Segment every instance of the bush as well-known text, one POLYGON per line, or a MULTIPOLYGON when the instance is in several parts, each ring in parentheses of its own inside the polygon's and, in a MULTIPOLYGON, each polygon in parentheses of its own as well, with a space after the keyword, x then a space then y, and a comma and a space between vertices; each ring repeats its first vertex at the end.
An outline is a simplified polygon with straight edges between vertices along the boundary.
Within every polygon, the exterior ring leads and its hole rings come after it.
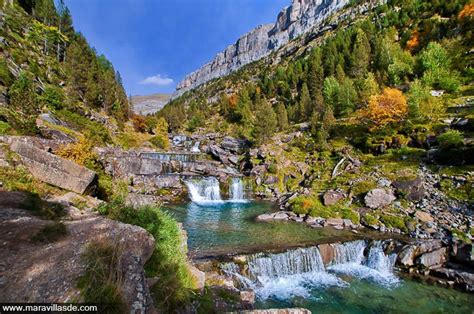
POLYGON ((377 218, 369 213, 365 213, 367 214, 364 214, 363 219, 367 225, 371 226, 375 225, 378 225, 379 222, 377 218))
POLYGON ((294 199, 290 201, 291 209, 295 214, 300 214, 305 215, 309 213, 311 209, 315 208, 317 205, 318 200, 312 197, 306 196, 299 196, 294 199))
POLYGON ((78 287, 81 293, 82 301, 86 303, 90 303, 101 304, 101 312, 108 313, 126 313, 126 305, 121 290, 121 286, 123 281, 122 274, 120 267, 120 260, 122 253, 120 246, 104 242, 92 242, 87 248, 81 258, 85 265, 85 271, 83 276, 78 280, 78 287))
POLYGON ((0 135, 4 135, 9 134, 9 133, 12 129, 10 125, 6 122, 2 121, 0 121, 0 135))
POLYGON ((43 93, 39 98, 40 101, 45 105, 50 108, 55 110, 59 110, 62 109, 65 96, 61 88, 55 86, 49 85, 47 86, 46 86, 43 93))
POLYGON ((69 160, 93 170, 100 168, 98 159, 97 155, 93 151, 93 144, 89 140, 84 137, 82 137, 78 142, 74 143, 70 143, 62 146, 56 151, 56 155, 69 160))
POLYGON ((186 253, 183 247, 181 232, 176 221, 168 214, 156 207, 148 206, 137 208, 126 206, 119 200, 102 206, 98 209, 101 214, 108 215, 109 218, 117 220, 142 227, 152 234, 155 239, 155 248, 152 256, 145 266, 145 270, 147 277, 153 277, 158 276, 160 279, 159 283, 151 288, 154 297, 155 305, 159 310, 170 312, 184 305, 190 298, 193 281, 187 269, 187 260, 186 253))
POLYGON ((164 138, 160 135, 156 135, 149 140, 150 143, 157 148, 162 149, 167 149, 169 146, 168 138, 164 138))
POLYGON ((387 227, 396 228, 397 228, 403 231, 403 232, 407 232, 407 227, 406 227, 404 219, 402 217, 389 215, 382 215, 380 219, 387 227))
POLYGON ((437 139, 441 148, 446 149, 454 148, 463 146, 463 135, 460 131, 454 130, 448 130, 448 131, 440 135, 437 139))

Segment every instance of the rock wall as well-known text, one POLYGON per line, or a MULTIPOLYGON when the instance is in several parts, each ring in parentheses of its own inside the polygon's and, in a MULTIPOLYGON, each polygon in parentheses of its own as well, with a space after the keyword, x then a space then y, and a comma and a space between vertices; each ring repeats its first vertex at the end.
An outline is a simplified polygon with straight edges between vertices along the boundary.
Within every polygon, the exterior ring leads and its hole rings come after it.
POLYGON ((178 84, 176 93, 172 97, 176 97, 187 91, 215 78, 224 76, 240 68, 245 65, 262 58, 281 47, 293 39, 309 31, 320 24, 333 13, 338 11, 348 4, 350 0, 292 0, 292 4, 288 7, 283 9, 278 16, 275 24, 269 24, 261 25, 244 35, 234 44, 229 46, 222 52, 218 54, 213 60, 194 72, 188 75, 178 84))

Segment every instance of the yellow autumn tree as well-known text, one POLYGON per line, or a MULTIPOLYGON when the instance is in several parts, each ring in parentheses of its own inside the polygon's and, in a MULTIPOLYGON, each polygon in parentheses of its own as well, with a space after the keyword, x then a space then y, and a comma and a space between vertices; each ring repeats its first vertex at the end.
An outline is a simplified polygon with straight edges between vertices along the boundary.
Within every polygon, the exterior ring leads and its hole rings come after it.
POLYGON ((367 109, 363 111, 363 117, 368 120, 372 130, 379 129, 387 125, 399 123, 404 119, 408 112, 408 107, 406 98, 401 91, 393 88, 385 88, 381 94, 371 96, 368 105, 367 109))

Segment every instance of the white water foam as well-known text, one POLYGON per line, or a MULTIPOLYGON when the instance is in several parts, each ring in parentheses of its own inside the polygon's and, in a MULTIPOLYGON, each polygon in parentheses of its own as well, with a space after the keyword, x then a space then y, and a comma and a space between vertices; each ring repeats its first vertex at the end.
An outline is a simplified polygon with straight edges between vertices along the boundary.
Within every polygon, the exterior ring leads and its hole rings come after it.
POLYGON ((238 178, 233 178, 231 183, 230 190, 230 202, 239 203, 247 203, 248 201, 245 197, 245 192, 244 185, 242 179, 238 178))
POLYGON ((221 199, 219 183, 217 179, 213 177, 206 178, 202 178, 198 180, 187 180, 185 183, 188 189, 192 202, 193 202, 199 205, 215 205, 222 204, 223 200, 221 199))
POLYGON ((246 272, 242 273, 239 266, 233 263, 229 263, 223 268, 224 272, 235 277, 239 283, 247 289, 251 289, 255 291, 258 298, 263 300, 270 298, 284 300, 294 297, 309 298, 313 289, 325 288, 333 286, 348 287, 349 283, 338 277, 339 274, 346 274, 364 280, 369 280, 385 287, 390 288, 398 285, 399 280, 393 272, 393 266, 395 262, 395 255, 388 256, 383 252, 382 242, 378 241, 371 245, 367 257, 363 256, 367 246, 366 240, 348 242, 343 244, 333 244, 335 255, 333 263, 326 270, 319 251, 318 247, 301 248, 277 254, 256 254, 247 256, 247 262, 248 268, 246 272))

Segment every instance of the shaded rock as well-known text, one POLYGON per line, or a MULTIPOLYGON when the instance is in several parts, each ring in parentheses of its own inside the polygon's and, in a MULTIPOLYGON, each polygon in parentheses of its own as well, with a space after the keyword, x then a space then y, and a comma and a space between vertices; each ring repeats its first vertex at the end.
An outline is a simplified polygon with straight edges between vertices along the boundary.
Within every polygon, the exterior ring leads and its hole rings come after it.
POLYGON ((394 181, 391 185, 400 193, 401 193, 405 194, 408 200, 414 201, 418 201, 422 199, 426 194, 426 191, 423 186, 423 180, 419 177, 416 178, 412 180, 408 180, 400 181, 402 180, 394 181))
POLYGON ((345 194, 344 193, 333 190, 329 190, 323 194, 323 201, 325 206, 330 206, 334 205, 340 201, 341 200, 345 198, 345 194))
POLYGON ((454 281, 456 285, 460 287, 464 290, 468 292, 474 292, 474 274, 466 271, 454 269, 446 268, 439 268, 434 270, 430 271, 430 275, 431 275, 449 280, 454 281))
POLYGON ((372 190, 368 192, 364 199, 366 206, 372 209, 377 209, 388 205, 392 203, 396 198, 391 191, 383 189, 378 188, 372 190))
POLYGON ((11 149, 18 154, 33 176, 42 181, 59 187, 68 190, 81 194, 85 194, 93 192, 96 187, 96 173, 71 161, 59 157, 39 149, 22 141, 18 140, 11 143, 11 149))
POLYGON ((416 263, 417 264, 425 268, 435 268, 439 267, 445 263, 446 261, 446 252, 447 252, 446 248, 441 248, 431 252, 425 253, 418 257, 416 263))
POLYGON ((454 260, 462 264, 464 264, 471 267, 474 267, 474 246, 472 243, 468 243, 462 242, 464 243, 457 243, 457 244, 453 246, 453 251, 452 255, 454 260))
POLYGON ((223 149, 232 152, 232 153, 241 154, 246 150, 249 148, 249 142, 248 140, 236 139, 232 137, 226 136, 222 141, 220 145, 223 149))

